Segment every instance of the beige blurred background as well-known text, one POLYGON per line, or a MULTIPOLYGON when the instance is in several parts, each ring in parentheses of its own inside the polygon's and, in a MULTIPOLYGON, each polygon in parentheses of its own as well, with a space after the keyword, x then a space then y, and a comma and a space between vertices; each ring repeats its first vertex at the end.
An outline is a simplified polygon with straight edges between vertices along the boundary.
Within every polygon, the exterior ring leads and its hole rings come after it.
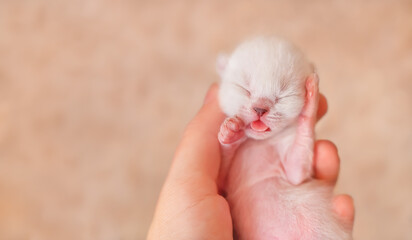
POLYGON ((337 193, 350 193, 355 199, 356 209, 355 238, 380 240, 412 238, 412 1, 407 1, 225 1, 184 1, 36 0, 0 0, 0 239, 144 239, 148 228, 162 183, 165 178, 175 148, 186 124, 196 112, 209 85, 219 79, 213 70, 218 52, 229 52, 245 38, 258 34, 276 34, 292 40, 316 63, 321 80, 321 91, 328 97, 330 110, 318 126, 318 137, 333 140, 338 146, 342 161, 337 193))

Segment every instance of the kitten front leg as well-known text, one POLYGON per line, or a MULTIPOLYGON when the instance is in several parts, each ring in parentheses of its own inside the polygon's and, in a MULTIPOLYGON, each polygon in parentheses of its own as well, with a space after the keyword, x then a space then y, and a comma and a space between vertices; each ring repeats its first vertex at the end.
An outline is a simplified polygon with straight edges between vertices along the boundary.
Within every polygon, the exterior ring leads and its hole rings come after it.
POLYGON ((221 143, 221 154, 222 158, 219 173, 218 185, 220 189, 223 189, 224 184, 227 172, 230 168, 231 162, 237 149, 246 139, 244 131, 244 125, 243 121, 239 118, 235 116, 236 117, 229 117, 225 119, 220 128, 218 135, 219 142, 221 143))
POLYGON ((288 179, 291 183, 297 185, 310 178, 313 173, 313 163, 314 147, 315 135, 314 130, 316 119, 319 97, 319 92, 318 88, 319 80, 317 74, 308 77, 306 81, 306 102, 299 117, 297 130, 295 138, 286 155, 286 158, 284 163, 285 167, 285 171, 288 179))

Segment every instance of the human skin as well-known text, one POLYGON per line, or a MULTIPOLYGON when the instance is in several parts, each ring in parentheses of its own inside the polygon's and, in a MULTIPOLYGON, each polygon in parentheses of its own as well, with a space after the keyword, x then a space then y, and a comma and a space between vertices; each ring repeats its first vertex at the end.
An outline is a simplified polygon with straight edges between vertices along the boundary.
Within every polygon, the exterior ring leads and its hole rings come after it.
MULTIPOLYGON (((217 96, 218 85, 214 84, 209 90, 203 106, 195 117, 188 125, 179 146, 176 151, 169 173, 160 194, 153 220, 150 227, 147 239, 152 240, 175 239, 233 239, 233 231, 232 222, 228 201, 218 193, 217 181, 221 159, 220 146, 217 136, 221 124, 225 118, 219 107, 217 96)), ((339 158, 336 146, 332 142, 325 140, 318 140, 315 144, 314 167, 314 177, 335 186, 339 171, 339 158)), ((333 198, 333 209, 342 221, 353 227, 354 215, 353 199, 347 195, 338 195, 333 198)), ((327 112, 327 103, 325 97, 321 94, 317 116, 318 120, 327 112)))

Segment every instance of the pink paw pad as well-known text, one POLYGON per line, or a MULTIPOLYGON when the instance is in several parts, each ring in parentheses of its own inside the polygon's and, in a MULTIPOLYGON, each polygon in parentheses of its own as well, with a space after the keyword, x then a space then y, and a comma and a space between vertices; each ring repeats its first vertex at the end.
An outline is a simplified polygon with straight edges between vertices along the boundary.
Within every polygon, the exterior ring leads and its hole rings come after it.
POLYGON ((218 133, 218 138, 221 144, 230 144, 235 142, 242 138, 244 135, 243 127, 244 129, 244 124, 242 120, 236 117, 229 117, 231 118, 226 118, 222 125, 221 124, 219 135, 218 133))
POLYGON ((318 90, 319 80, 317 74, 314 74, 308 78, 306 82, 307 100, 308 101, 316 101, 316 98, 317 100, 319 94, 318 90))
POLYGON ((318 106, 319 96, 319 91, 318 87, 319 81, 317 74, 314 74, 308 78, 306 82, 306 92, 307 90, 306 98, 306 102, 301 114, 300 120, 300 124, 304 124, 304 122, 309 121, 307 120, 314 121, 316 120, 316 115, 318 106))

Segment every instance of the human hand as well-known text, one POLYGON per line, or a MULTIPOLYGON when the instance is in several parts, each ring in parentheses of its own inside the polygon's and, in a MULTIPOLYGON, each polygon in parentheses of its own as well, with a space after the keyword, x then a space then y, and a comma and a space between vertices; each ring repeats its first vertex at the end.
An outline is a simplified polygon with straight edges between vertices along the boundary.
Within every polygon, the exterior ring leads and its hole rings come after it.
MULTIPOLYGON (((205 99, 205 103, 195 117, 186 128, 183 138, 175 154, 170 171, 161 192, 154 217, 148 235, 148 240, 179 239, 233 239, 232 221, 228 202, 218 193, 217 180, 221 160, 220 151, 220 146, 217 136, 220 126, 225 117, 219 107, 217 96, 218 85, 214 84, 210 89, 205 99)), ((317 140, 315 146, 314 154, 315 178, 322 180, 335 186, 339 170, 339 160, 337 149, 334 144, 326 140, 317 140)), ((344 223, 352 227, 354 218, 354 208, 352 198, 347 195, 336 195, 333 200, 334 210, 344 223)), ((327 103, 325 97, 321 94, 317 116, 319 120, 327 111, 327 103)))

